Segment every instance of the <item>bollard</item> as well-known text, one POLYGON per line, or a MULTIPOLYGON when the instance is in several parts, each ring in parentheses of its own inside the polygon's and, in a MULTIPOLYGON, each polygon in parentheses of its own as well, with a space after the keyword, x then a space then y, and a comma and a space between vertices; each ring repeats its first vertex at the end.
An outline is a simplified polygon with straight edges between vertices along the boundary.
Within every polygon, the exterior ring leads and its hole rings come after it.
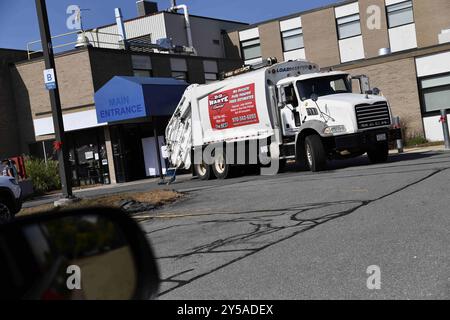
MULTIPOLYGON (((404 152, 404 148, 403 141, 402 139, 397 139, 396 142, 396 146, 399 154, 404 152)), ((394 128, 397 129, 401 128, 400 124, 400 120, 399 116, 395 116, 397 117, 394 117, 394 128)))
POLYGON ((450 150, 450 144, 449 129, 447 116, 447 112, 444 108, 442 111, 441 109, 441 116, 439 121, 442 123, 444 137, 445 147, 446 150, 450 150))

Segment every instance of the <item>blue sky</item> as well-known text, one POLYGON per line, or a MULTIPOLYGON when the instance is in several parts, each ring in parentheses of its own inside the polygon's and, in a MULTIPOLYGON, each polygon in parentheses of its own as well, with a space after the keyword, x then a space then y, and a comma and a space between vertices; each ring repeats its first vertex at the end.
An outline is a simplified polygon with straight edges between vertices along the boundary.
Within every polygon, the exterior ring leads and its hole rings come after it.
MULTIPOLYGON (((192 14, 253 23, 337 2, 340 0, 179 0, 178 3, 184 3, 188 5, 192 14)), ((67 32, 66 23, 67 16, 66 9, 72 3, 91 10, 83 13, 83 23, 86 29, 115 22, 113 9, 120 6, 126 19, 136 17, 136 11, 135 0, 47 0, 47 4, 52 35, 61 34, 67 32)), ((34 0, 0 0, 0 48, 6 48, 25 49, 27 42, 39 39, 39 35, 34 0)), ((160 10, 169 8, 170 0, 157 0, 160 10)))

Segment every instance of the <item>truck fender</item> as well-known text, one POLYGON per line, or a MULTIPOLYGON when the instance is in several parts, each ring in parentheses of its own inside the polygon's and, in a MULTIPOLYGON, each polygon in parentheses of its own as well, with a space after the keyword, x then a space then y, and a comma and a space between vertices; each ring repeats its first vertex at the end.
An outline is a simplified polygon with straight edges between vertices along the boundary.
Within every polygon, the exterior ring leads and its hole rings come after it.
POLYGON ((296 142, 299 137, 304 137, 311 134, 317 134, 323 137, 327 136, 323 134, 323 133, 327 126, 324 122, 317 120, 309 120, 307 121, 306 121, 301 125, 300 130, 296 137, 296 142))

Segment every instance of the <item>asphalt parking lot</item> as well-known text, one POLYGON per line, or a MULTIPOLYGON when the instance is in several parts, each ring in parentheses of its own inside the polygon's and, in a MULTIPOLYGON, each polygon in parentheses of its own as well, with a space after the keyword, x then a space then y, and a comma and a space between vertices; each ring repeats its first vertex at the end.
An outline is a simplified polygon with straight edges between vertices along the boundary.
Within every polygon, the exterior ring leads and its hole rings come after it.
POLYGON ((224 181, 215 180, 207 182, 192 180, 181 181, 173 185, 175 189, 188 192, 184 200, 159 210, 156 218, 142 223, 157 255, 163 281, 159 299, 414 299, 450 299, 450 186, 450 154, 442 152, 426 152, 391 156, 389 162, 381 165, 369 165, 366 158, 331 164, 330 171, 318 174, 306 172, 288 172, 274 177, 244 176, 224 181), (366 269, 375 264, 381 272, 381 290, 368 290, 366 269))

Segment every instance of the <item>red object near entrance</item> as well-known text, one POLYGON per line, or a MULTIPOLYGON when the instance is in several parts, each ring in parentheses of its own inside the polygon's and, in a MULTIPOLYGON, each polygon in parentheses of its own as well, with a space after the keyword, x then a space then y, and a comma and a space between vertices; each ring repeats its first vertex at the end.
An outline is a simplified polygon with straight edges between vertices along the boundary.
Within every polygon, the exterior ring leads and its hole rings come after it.
POLYGON ((55 151, 58 151, 62 149, 62 145, 63 143, 59 141, 54 141, 53 143, 53 147, 55 151))

